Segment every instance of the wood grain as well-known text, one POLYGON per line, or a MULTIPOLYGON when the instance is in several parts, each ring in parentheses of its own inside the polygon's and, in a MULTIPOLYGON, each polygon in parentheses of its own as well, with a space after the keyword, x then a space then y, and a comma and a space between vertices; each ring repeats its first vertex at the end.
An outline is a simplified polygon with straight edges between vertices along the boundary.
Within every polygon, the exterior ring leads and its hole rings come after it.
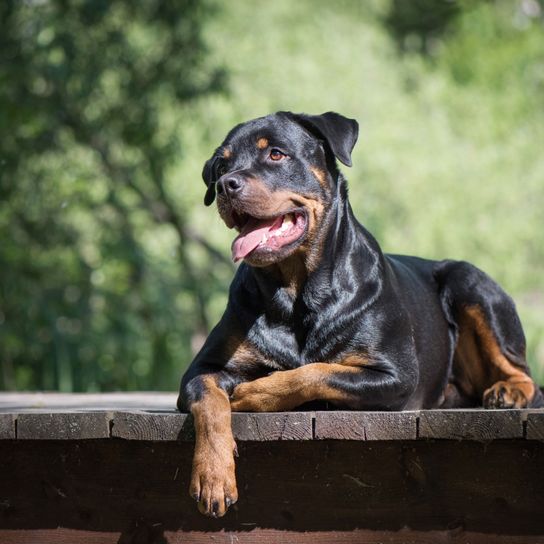
POLYGON ((309 412, 284 412, 280 413, 232 413, 232 426, 235 439, 245 441, 297 440, 311 440, 313 436, 312 429, 312 423, 313 415, 309 412))
POLYGON ((173 413, 120 412, 114 412, 112 422, 111 433, 112 437, 133 440, 161 441, 194 440, 194 430, 192 422, 192 418, 189 414, 173 413))
POLYGON ((0 439, 15 439, 16 437, 15 424, 16 416, 13 414, 0 414, 0 439))
POLYGON ((136 544, 140 542, 147 544, 207 544, 211 542, 218 544, 382 544, 542 544, 542 538, 538 536, 528 536, 518 537, 510 535, 500 535, 459 531, 414 531, 407 529, 396 531, 371 531, 360 529, 348 531, 320 531, 308 532, 280 531, 272 529, 265 529, 257 531, 225 531, 213 534, 191 531, 159 531, 156 537, 148 532, 138 541, 139 535, 127 537, 121 533, 109 533, 59 528, 47 530, 15 531, 0 530, 0 543, 5 544, 28 544, 32 543, 49 544, 71 544, 75 542, 85 544, 136 544))
POLYGON ((414 531, 446 531, 453 536, 467 532, 544 538, 542 507, 544 500, 544 443, 536 440, 498 440, 489 442, 434 440, 391 441, 294 440, 259 442, 241 440, 238 444, 237 475, 240 498, 223 519, 213 520, 200 515, 188 493, 193 450, 192 442, 120 440, 0 440, 0 527, 4 530, 56 530, 58 526, 75 530, 122 534, 118 542, 158 542, 169 533, 193 534, 195 542, 222 540, 224 535, 248 538, 266 530, 297 533, 336 532, 346 534, 358 530, 395 532, 407 527, 414 531))
POLYGON ((544 441, 544 411, 534 411, 527 414, 527 434, 526 438, 529 440, 539 440, 544 441))
POLYGON ((315 416, 315 439, 350 440, 411 440, 417 438, 417 418, 418 412, 357 412, 336 411, 332 412, 317 412, 315 416))
POLYGON ((109 438, 109 423, 112 416, 107 412, 62 412, 60 413, 22 413, 17 416, 17 438, 31 440, 73 440, 88 439, 109 438))
MULTIPOLYGON (((134 440, 167 441, 194 441, 194 429, 192 416, 188 414, 166 414, 135 412, 115 412, 113 416, 112 437, 134 440)), ((264 413, 260 414, 246 413, 232 413, 232 427, 235 439, 242 441, 299 440, 312 440, 312 414, 307 412, 295 413, 264 413)))
POLYGON ((521 410, 426 410, 419 413, 419 438, 426 438, 460 440, 479 440, 483 441, 514 438, 523 438, 523 415, 521 410))

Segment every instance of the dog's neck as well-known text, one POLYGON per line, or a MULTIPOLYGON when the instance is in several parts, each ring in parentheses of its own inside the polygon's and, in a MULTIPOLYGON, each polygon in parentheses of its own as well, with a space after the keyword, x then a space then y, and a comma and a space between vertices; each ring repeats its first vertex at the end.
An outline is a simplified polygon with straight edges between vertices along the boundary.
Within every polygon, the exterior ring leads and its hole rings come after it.
POLYGON ((311 300, 321 299, 328 294, 332 295, 339 286, 335 273, 336 265, 340 260, 348 258, 368 271, 382 260, 383 256, 377 243, 370 233, 359 224, 354 215, 347 197, 347 189, 345 179, 340 174, 337 182, 336 194, 327 205, 319 223, 319 228, 307 243, 285 260, 263 268, 252 268, 257 285, 266 286, 266 292, 262 292, 263 300, 272 300, 273 305, 279 306, 283 315, 292 313, 298 300, 306 298, 305 293, 312 292, 311 300), (273 297, 269 289, 271 277, 276 287, 273 297), (267 281, 260 282, 260 275, 266 276, 267 281))

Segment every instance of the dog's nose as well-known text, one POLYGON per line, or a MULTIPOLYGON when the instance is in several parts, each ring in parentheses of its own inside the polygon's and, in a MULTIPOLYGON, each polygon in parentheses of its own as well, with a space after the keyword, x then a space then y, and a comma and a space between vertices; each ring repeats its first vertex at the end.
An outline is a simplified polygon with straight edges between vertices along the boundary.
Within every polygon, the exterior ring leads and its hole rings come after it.
POLYGON ((240 177, 232 174, 224 178, 221 178, 217 183, 217 193, 220 194, 226 193, 230 197, 234 196, 241 191, 244 185, 244 180, 240 177))

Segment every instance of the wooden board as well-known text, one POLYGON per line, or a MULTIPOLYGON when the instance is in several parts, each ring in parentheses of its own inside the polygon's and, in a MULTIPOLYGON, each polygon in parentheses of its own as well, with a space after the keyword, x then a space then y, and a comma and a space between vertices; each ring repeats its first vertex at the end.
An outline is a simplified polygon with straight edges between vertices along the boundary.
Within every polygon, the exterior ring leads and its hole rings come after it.
POLYGON ((16 436, 16 427, 15 429, 16 414, 0 414, 0 439, 14 439, 16 436))
MULTIPOLYGON (((134 440, 168 441, 187 440, 194 441, 194 430, 192 417, 188 414, 171 413, 114 412, 112 422, 112 437, 134 440)), ((292 440, 305 440, 312 439, 312 414, 308 412, 296 413, 266 413, 262 414, 244 413, 232 413, 232 428, 236 440, 249 441, 292 440)))
POLYGON ((409 440, 417 438, 417 420, 418 412, 359 412, 334 411, 330 412, 316 412, 315 417, 315 439, 350 440, 409 440))
POLYGON ((483 441, 514 438, 523 438, 524 434, 523 427, 523 420, 526 416, 524 411, 518 410, 426 410, 419 413, 419 428, 418 437, 425 438, 459 440, 479 440, 483 441))
POLYGON ((532 411, 527 414, 527 439, 532 440, 539 440, 544 441, 544 411, 532 411))
POLYGON ((544 542, 544 410, 446 410, 407 412, 375 412, 313 411, 257 414, 235 413, 232 417, 233 432, 238 443, 237 476, 240 499, 223 519, 213 520, 200 515, 188 493, 194 435, 192 416, 174 410, 175 395, 120 395, 102 399, 95 395, 0 395, 0 542, 4 544, 33 542, 144 543, 248 543, 347 542, 528 543, 544 542))
MULTIPOLYGON (((232 419, 234 435, 239 440, 258 441, 281 440, 406 440, 417 439, 479 440, 516 439, 544 440, 544 410, 489 410, 475 409, 470 410, 440 410, 404 412, 310 411, 275 414, 256 414, 234 413, 232 419)), ((175 393, 163 393, 87 395, 45 394, 12 394, 0 393, 0 439, 96 439, 108 437, 135 440, 194 440, 194 433, 191 416, 175 411, 175 393)))
POLYGON ((22 413, 17 416, 16 439, 45 440, 64 440, 110 438, 110 414, 106 412, 63 412, 61 413, 22 413))
POLYGON ((223 532, 245 532, 271 529, 279 531, 306 532, 397 531, 406 527, 415 531, 462 531, 519 536, 544 535, 542 508, 544 501, 544 443, 537 441, 502 440, 490 442, 434 440, 392 441, 294 440, 238 443, 237 475, 240 500, 223 519, 215 520, 202 517, 188 493, 193 447, 191 442, 145 442, 133 440, 100 439, 96 440, 0 440, 0 528, 12 530, 52 530, 58 527, 128 535, 139 526, 157 527, 159 532, 202 533, 220 537, 223 532))
POLYGON ((517 537, 510 535, 496 535, 455 530, 449 531, 412 531, 408 529, 397 531, 372 531, 357 529, 350 531, 283 531, 271 529, 240 531, 223 531, 210 534, 206 532, 184 532, 162 531, 160 526, 150 527, 141 525, 131 533, 85 531, 61 528, 44 530, 16 531, 0 530, 0 543, 5 544, 71 544, 75 543, 92 544, 167 544, 237 544, 420 544, 542 544, 542 538, 538 536, 527 536, 517 537))

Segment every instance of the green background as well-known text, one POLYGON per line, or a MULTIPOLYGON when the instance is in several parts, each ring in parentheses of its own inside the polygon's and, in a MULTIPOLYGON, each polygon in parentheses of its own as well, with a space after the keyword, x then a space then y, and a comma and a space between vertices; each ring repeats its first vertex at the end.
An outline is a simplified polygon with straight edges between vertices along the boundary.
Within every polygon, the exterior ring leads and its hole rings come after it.
POLYGON ((526 329, 530 365, 539 381, 544 381, 544 8, 538 0, 453 1, 259 1, 87 1, 26 3, 8 0, 0 8, 0 388, 5 389, 55 389, 65 391, 176 389, 180 375, 223 310, 234 267, 229 260, 231 236, 213 208, 203 207, 202 165, 234 124, 278 110, 313 113, 333 110, 360 121, 360 136, 350 169, 344 167, 356 216, 377 238, 385 251, 471 261, 492 275, 514 297, 526 329))

